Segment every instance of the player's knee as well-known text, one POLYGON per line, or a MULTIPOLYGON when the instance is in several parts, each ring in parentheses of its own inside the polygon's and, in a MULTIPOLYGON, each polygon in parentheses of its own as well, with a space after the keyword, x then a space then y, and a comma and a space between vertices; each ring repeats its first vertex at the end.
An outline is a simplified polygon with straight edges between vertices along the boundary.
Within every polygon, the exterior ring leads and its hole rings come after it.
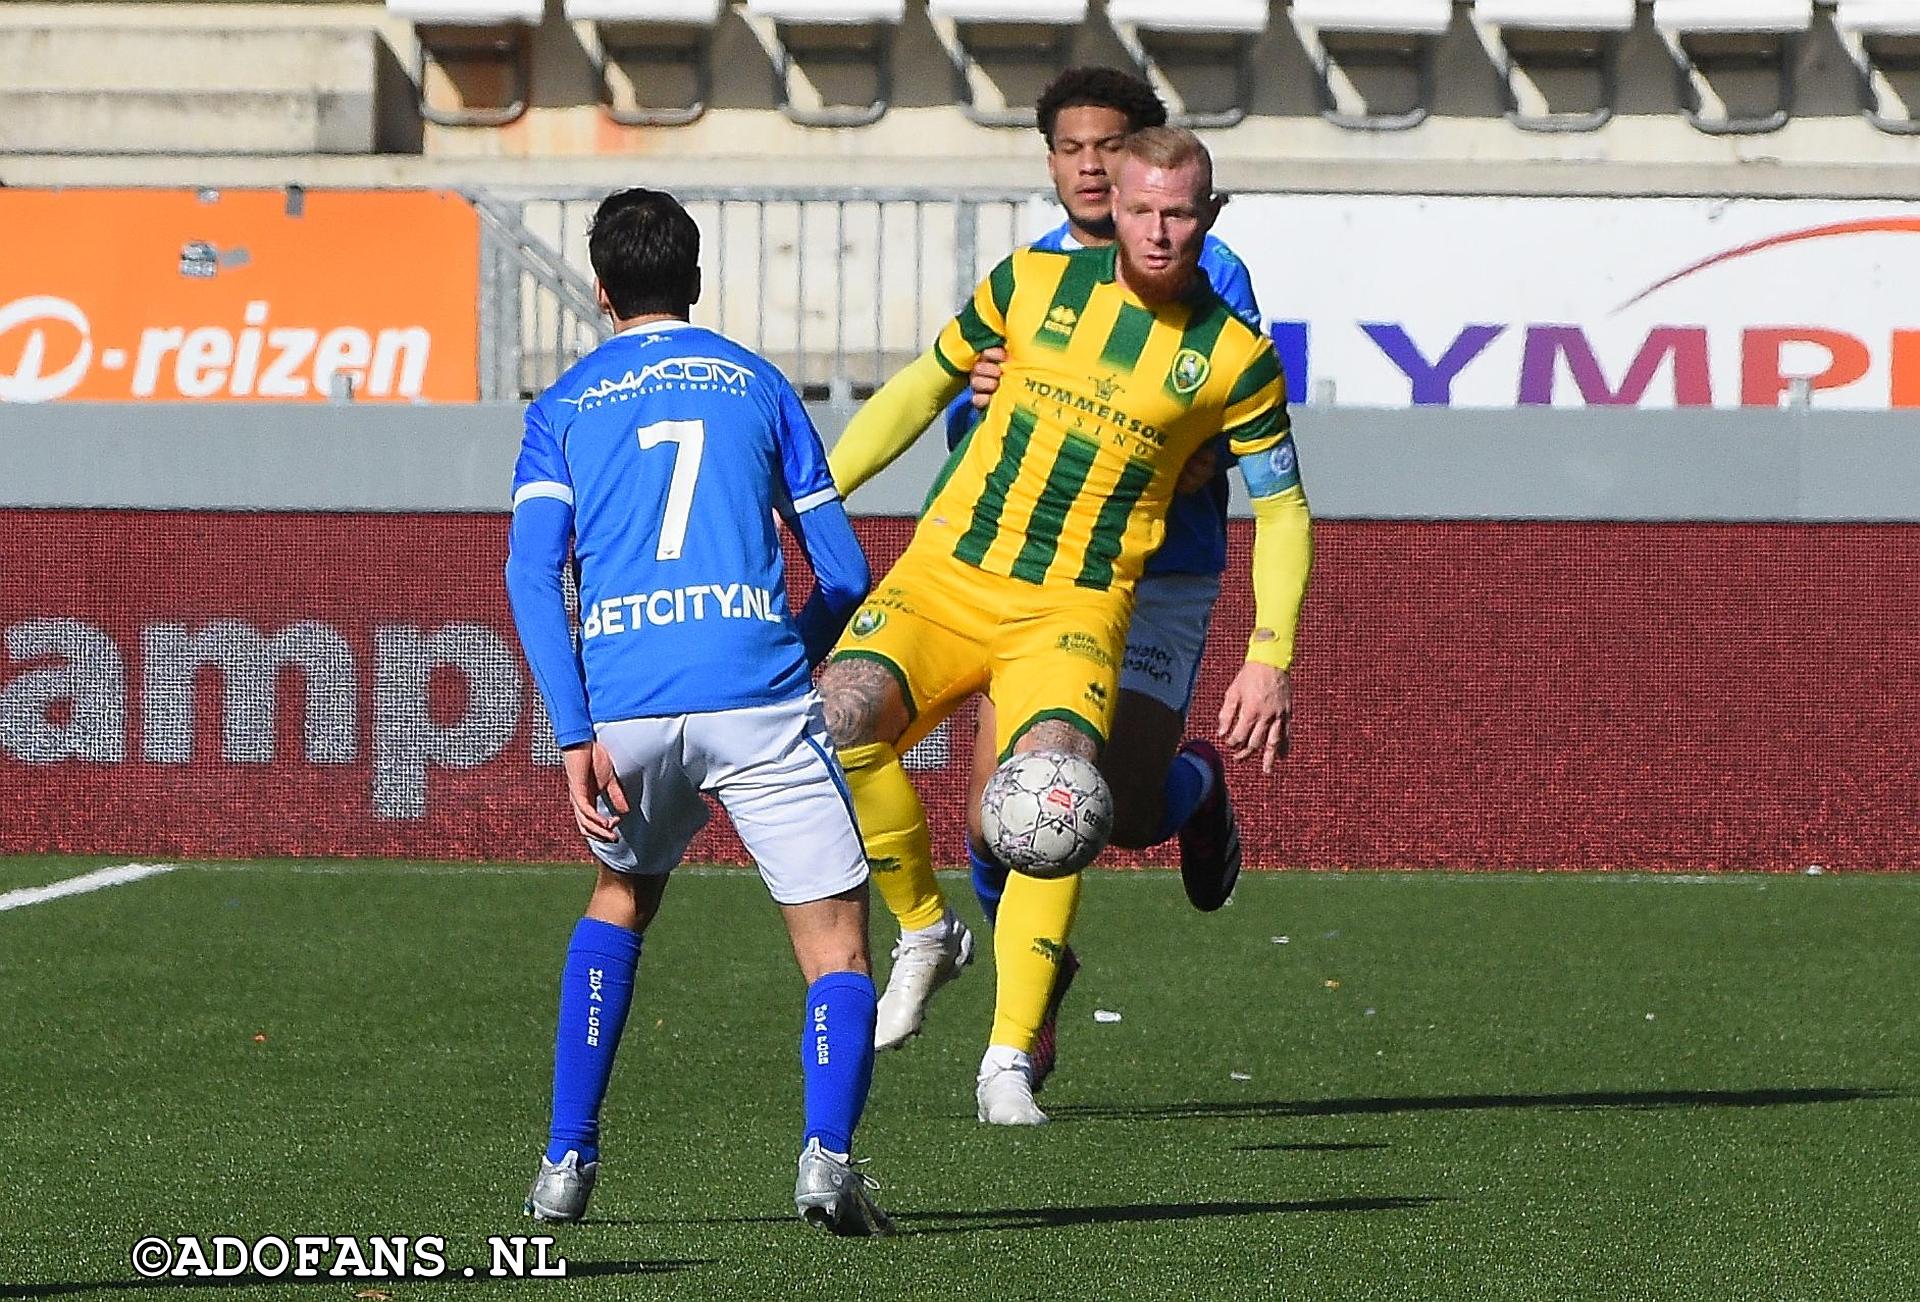
POLYGON ((1156 796, 1151 811, 1144 805, 1128 803, 1115 791, 1116 813, 1113 831, 1109 844, 1122 849, 1145 849, 1155 844, 1159 821, 1159 801, 1156 796))
POLYGON ((866 660, 840 658, 830 661, 819 683, 828 732, 835 745, 842 748, 896 740, 906 728, 906 710, 897 682, 883 667, 866 660))
POLYGON ((1016 752, 1047 750, 1066 753, 1097 761, 1099 746, 1089 734, 1073 724, 1061 719, 1044 719, 1030 726, 1015 742, 1012 749, 1016 752))
POLYGON ((666 883, 666 877, 621 873, 601 865, 586 911, 587 917, 638 932, 644 932, 657 913, 666 883))
POLYGON ((1142 849, 1154 844, 1160 821, 1164 797, 1161 774, 1152 772, 1138 763, 1109 763, 1104 755, 1100 768, 1111 790, 1115 807, 1115 818, 1111 844, 1126 849, 1142 849))

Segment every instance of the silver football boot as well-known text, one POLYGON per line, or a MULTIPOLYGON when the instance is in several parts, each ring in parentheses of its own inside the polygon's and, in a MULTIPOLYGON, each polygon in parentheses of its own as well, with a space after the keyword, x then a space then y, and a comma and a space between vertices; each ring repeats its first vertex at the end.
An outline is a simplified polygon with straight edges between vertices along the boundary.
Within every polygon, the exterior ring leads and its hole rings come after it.
POLYGON ((538 1174, 523 1204, 523 1212, 537 1221, 550 1222, 578 1222, 584 1215, 597 1177, 598 1161, 581 1164, 578 1152, 569 1150, 559 1163, 551 1162, 542 1157, 538 1174))
POLYGON ((795 1209, 806 1223, 840 1236, 857 1237, 891 1236, 896 1232, 892 1221, 868 1193, 879 1187, 877 1182, 856 1169, 848 1157, 824 1149, 816 1138, 800 1153, 795 1191, 795 1209))

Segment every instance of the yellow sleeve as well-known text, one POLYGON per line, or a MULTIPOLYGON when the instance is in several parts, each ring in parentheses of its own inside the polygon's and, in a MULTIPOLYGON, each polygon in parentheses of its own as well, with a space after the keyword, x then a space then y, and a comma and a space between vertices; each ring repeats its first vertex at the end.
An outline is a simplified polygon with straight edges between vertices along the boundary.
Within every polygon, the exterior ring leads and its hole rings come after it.
POLYGON ((1278 493, 1253 499, 1255 526, 1252 563, 1252 579, 1255 602, 1255 628, 1249 643, 1247 660, 1285 670, 1292 664, 1295 638, 1312 562, 1311 516, 1304 490, 1297 482, 1278 493))
POLYGON ((987 279, 978 285, 969 301, 941 331, 932 350, 933 356, 954 376, 967 375, 983 351, 1006 343, 1007 315, 1014 292, 1017 260, 1020 255, 1017 251, 997 265, 987 279))
POLYGON ((965 370, 954 376, 933 352, 927 352, 896 374, 860 408, 831 450, 828 461, 834 484, 844 498, 892 463, 923 434, 962 387, 965 370))
POLYGON ((1243 364, 1230 391, 1223 415, 1222 428, 1236 456, 1245 457, 1271 449, 1288 435, 1290 424, 1286 403, 1286 384, 1279 362, 1270 341, 1263 336, 1249 359, 1243 364))

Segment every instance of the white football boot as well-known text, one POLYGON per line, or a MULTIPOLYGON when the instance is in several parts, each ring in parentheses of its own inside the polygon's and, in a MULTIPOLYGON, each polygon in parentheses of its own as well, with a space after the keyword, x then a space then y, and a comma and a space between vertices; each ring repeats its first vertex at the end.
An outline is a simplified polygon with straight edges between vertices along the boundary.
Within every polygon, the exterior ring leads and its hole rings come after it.
POLYGON ((982 1061, 976 1083, 977 1116, 981 1123, 1009 1126, 1035 1126, 1047 1124, 1050 1119, 1034 1102, 1031 1061, 1028 1055, 1002 1046, 990 1046, 982 1061))
POLYGON ((940 923, 920 931, 904 932, 891 952, 894 961, 876 1011, 875 1048, 882 1051, 897 1048, 921 1031, 927 1005, 935 991, 958 976, 973 959, 974 937, 958 917, 949 910, 940 923))

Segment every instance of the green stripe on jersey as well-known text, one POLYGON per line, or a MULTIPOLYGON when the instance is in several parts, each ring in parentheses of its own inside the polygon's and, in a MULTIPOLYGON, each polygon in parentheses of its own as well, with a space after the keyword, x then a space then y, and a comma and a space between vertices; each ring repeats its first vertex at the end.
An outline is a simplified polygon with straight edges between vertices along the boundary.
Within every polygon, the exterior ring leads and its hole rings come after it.
POLYGON ((956 322, 967 345, 977 353, 1003 343, 1002 336, 984 321, 977 310, 973 301, 969 300, 956 316, 956 322))
POLYGON ((1132 459, 1121 474, 1113 492, 1102 505, 1094 525, 1081 571, 1075 580, 1077 586, 1104 591, 1112 585, 1113 562, 1121 552, 1123 539, 1133 507, 1153 477, 1153 467, 1148 463, 1132 459))
POLYGON ((990 295, 1003 321, 1009 310, 1015 287, 1015 274, 1013 257, 1008 257, 995 267, 989 278, 990 295))
POLYGON ((1281 369, 1277 357, 1270 348, 1262 348, 1247 368, 1236 381, 1227 400, 1228 409, 1254 396, 1267 386, 1279 380, 1281 369))
POLYGON ((1056 349, 1066 348, 1094 290, 1105 278, 1111 267, 1111 250, 1068 255, 1068 263, 1057 285, 1046 316, 1034 337, 1037 343, 1056 349))
MULTIPOLYGON (((1287 432, 1290 426, 1285 407, 1275 406, 1252 420, 1223 433, 1238 454, 1241 445, 1257 443, 1287 432)), ((1255 447, 1246 450, 1255 453, 1263 449, 1255 447)))
POLYGON ((1032 513, 1026 531, 1027 537, 1011 569, 1011 577, 1035 584, 1044 583, 1045 576, 1058 551, 1061 532, 1075 502, 1083 487, 1098 451, 1097 442, 1078 435, 1067 434, 1032 513))
POLYGON ((1152 331, 1154 319, 1150 312, 1128 303, 1123 303, 1116 321, 1104 345, 1100 359, 1101 364, 1120 372, 1131 372, 1135 367, 1152 331))
POLYGON ((1016 408, 1010 419, 999 460, 986 479, 980 496, 975 503, 969 528, 955 547, 954 556, 978 567, 997 536, 1008 490, 1016 477, 1032 436, 1035 420, 1034 414, 1024 408, 1016 408))

